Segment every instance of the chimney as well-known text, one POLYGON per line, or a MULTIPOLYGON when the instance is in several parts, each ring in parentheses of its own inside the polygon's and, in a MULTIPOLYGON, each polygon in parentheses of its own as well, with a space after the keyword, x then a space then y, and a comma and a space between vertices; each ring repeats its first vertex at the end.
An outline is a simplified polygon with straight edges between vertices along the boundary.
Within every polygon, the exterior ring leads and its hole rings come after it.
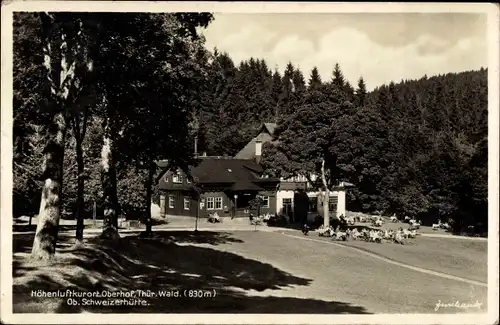
POLYGON ((194 157, 197 158, 198 156, 198 136, 195 136, 194 139, 194 157))
POLYGON ((261 140, 257 140, 256 142, 255 151, 255 158, 257 163, 260 163, 262 152, 262 142, 261 140))

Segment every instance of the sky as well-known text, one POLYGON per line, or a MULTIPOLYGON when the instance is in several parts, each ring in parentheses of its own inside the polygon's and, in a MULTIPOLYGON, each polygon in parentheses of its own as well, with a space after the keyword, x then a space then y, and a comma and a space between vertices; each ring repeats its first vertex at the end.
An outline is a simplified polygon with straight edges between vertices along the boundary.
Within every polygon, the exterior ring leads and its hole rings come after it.
POLYGON ((207 48, 212 50, 215 46, 220 52, 228 52, 236 64, 251 57, 265 59, 271 69, 282 72, 286 64, 290 61, 301 69, 308 81, 312 67, 317 67, 323 80, 330 80, 334 64, 338 63, 346 78, 351 84, 356 85, 360 75, 364 79, 369 90, 390 81, 398 82, 404 79, 418 79, 426 74, 429 76, 451 72, 467 71, 487 67, 488 54, 487 39, 487 15, 466 13, 255 13, 249 14, 237 13, 215 13, 215 19, 204 32, 207 48))

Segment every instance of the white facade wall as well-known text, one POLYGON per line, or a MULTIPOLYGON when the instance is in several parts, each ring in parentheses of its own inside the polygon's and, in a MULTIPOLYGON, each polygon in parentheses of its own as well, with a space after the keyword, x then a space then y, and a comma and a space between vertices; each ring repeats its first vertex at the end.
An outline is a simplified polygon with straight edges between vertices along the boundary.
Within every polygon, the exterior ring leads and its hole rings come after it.
POLYGON ((338 191, 338 199, 339 197, 338 204, 338 211, 340 211, 340 214, 338 214, 339 217, 342 213, 345 217, 346 215, 346 191, 344 190, 340 191, 338 191))
MULTIPOLYGON (((330 191, 330 197, 335 196, 338 198, 337 205, 336 217, 340 217, 340 215, 346 215, 346 189, 341 187, 345 185, 342 181, 340 184, 341 188, 340 190, 330 191)), ((293 207, 294 190, 277 190, 276 210, 278 214, 282 212, 283 206, 283 199, 288 198, 292 200, 292 209, 293 207)), ((317 191, 308 191, 307 194, 310 198, 314 197, 318 197, 318 214, 323 215, 323 208, 321 204, 322 203, 321 192, 317 191)), ((296 176, 285 179, 282 177, 279 179, 283 182, 308 182, 308 180, 305 176, 301 175, 296 176)), ((310 174, 310 179, 314 182, 319 177, 314 174, 310 174)))
MULTIPOLYGON (((336 196, 338 200, 337 202, 337 206, 336 217, 340 217, 340 215, 346 215, 346 194, 345 190, 338 190, 336 191, 330 191, 329 193, 329 197, 331 197, 336 196)), ((323 200, 323 195, 319 192, 311 192, 307 194, 310 197, 316 197, 318 198, 317 202, 318 214, 323 215, 323 208, 322 203, 324 199, 323 200)))
POLYGON ((277 203, 276 210, 278 214, 280 214, 283 208, 283 199, 286 198, 287 198, 291 199, 292 203, 292 209, 293 207, 294 190, 278 190, 276 194, 276 205, 277 203))
MULTIPOLYGON (((338 199, 336 216, 340 218, 340 215, 346 215, 346 194, 345 190, 339 190, 337 191, 330 191, 330 196, 337 196, 338 199)), ((294 190, 278 190, 276 196, 277 200, 276 201, 276 211, 280 214, 283 208, 283 199, 286 198, 291 199, 293 209, 294 190)), ((306 193, 310 198, 317 197, 318 199, 318 214, 323 215, 323 209, 321 203, 323 202, 321 193, 317 191, 315 192, 310 191, 306 193)))

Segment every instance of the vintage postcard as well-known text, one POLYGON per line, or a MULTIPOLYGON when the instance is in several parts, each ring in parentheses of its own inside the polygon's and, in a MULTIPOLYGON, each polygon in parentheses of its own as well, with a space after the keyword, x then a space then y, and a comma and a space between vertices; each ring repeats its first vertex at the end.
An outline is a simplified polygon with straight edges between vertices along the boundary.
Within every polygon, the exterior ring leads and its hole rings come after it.
POLYGON ((1 322, 8 324, 498 324, 499 72, 499 6, 491 4, 429 3, 198 2, 98 1, 9 1, 2 4, 1 215, 1 322))

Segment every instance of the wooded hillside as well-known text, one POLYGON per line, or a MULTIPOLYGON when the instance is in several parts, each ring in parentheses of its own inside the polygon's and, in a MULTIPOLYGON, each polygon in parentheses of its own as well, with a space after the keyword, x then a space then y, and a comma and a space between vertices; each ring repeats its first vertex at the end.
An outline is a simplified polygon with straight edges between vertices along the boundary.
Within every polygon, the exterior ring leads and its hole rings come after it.
POLYGON ((424 76, 418 80, 407 80, 378 87, 373 92, 367 92, 364 80, 360 77, 355 88, 346 81, 339 66, 333 64, 331 80, 321 80, 317 70, 304 72, 289 63, 283 74, 271 70, 264 60, 252 58, 236 67, 228 54, 215 52, 212 80, 203 103, 202 134, 204 142, 200 148, 212 155, 233 155, 254 136, 262 122, 279 122, 276 137, 282 145, 278 148, 265 146, 264 163, 271 174, 287 176, 300 172, 320 173, 320 158, 325 157, 332 182, 349 181, 357 186, 349 195, 348 209, 354 211, 409 214, 428 222, 452 217, 458 224, 487 223, 487 69, 428 77, 424 76))

